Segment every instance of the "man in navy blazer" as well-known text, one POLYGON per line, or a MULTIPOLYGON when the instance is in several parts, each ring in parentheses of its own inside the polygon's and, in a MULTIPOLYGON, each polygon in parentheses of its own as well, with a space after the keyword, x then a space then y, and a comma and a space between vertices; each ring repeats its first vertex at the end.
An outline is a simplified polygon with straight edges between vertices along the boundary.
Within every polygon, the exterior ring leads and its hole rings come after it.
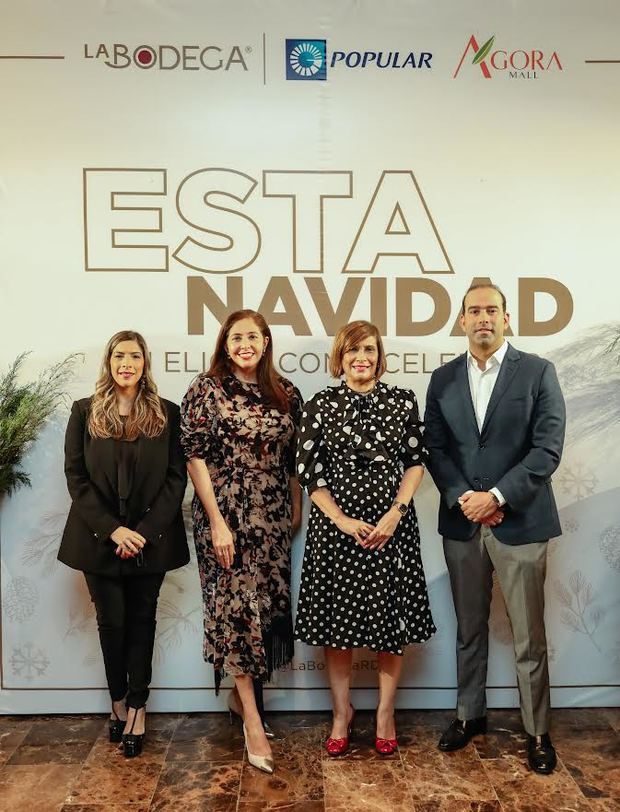
POLYGON ((504 294, 494 285, 473 285, 464 296, 460 322, 469 342, 469 351, 434 371, 429 385, 425 417, 425 437, 430 456, 429 469, 441 495, 439 522, 457 617, 457 717, 439 739, 439 749, 446 751, 463 748, 474 735, 486 732, 486 685, 488 650, 488 625, 492 588, 492 574, 495 569, 512 626, 523 723, 528 737, 528 760, 532 769, 543 774, 552 772, 557 760, 549 734, 550 698, 544 618, 544 591, 547 540, 562 533, 550 478, 561 460, 565 429, 565 405, 553 364, 538 356, 516 350, 503 339, 509 321, 504 294))

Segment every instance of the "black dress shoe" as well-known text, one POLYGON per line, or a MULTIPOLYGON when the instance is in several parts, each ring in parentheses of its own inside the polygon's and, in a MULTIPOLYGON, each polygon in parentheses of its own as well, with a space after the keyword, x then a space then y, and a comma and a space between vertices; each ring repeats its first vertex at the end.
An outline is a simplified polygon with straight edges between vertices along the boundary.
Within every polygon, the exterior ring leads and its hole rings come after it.
POLYGON ((440 739, 438 745, 439 749, 446 752, 460 749, 466 745, 473 737, 479 734, 486 733, 487 729, 487 722, 486 716, 464 721, 457 718, 453 720, 449 727, 445 730, 440 739))
POLYGON ((544 734, 536 736, 532 736, 528 734, 527 739, 528 762, 531 769, 535 772, 542 774, 550 774, 555 768, 557 764, 557 759, 555 750, 550 739, 549 734, 544 734))

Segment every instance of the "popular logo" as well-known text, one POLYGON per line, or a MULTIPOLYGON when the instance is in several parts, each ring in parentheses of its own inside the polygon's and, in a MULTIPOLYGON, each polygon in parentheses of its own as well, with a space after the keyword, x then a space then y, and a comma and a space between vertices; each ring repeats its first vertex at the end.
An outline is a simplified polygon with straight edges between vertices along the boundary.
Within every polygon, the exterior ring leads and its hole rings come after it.
POLYGON ((296 80, 325 80, 328 66, 330 71, 337 68, 358 69, 404 69, 431 68, 432 52, 368 50, 332 50, 327 54, 326 40, 312 40, 286 39, 286 78, 296 80))
POLYGON ((493 49, 495 42, 495 35, 491 36, 481 46, 473 34, 469 39, 452 78, 456 78, 469 55, 471 59, 470 64, 478 68, 485 79, 491 79, 496 72, 505 73, 511 78, 537 79, 540 73, 554 69, 562 71, 563 67, 556 51, 546 52, 536 49, 518 49, 511 51, 503 49, 493 49))
POLYGON ((286 78, 290 80, 326 80, 326 40, 311 39, 313 40, 286 39, 286 78))

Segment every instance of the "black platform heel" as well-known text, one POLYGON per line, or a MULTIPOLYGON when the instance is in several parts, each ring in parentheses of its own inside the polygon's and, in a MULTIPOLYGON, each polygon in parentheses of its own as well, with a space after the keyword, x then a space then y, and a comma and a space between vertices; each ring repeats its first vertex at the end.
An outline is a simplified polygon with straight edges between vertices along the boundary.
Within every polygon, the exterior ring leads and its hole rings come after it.
POLYGON ((113 705, 112 712, 114 715, 115 719, 109 718, 109 741, 112 743, 119 743, 122 741, 122 737, 126 722, 120 719, 113 705))
POLYGON ((134 734, 133 730, 137 716, 138 709, 134 709, 135 713, 129 733, 123 733, 122 738, 123 753, 126 758, 132 758, 141 754, 145 734, 134 734))

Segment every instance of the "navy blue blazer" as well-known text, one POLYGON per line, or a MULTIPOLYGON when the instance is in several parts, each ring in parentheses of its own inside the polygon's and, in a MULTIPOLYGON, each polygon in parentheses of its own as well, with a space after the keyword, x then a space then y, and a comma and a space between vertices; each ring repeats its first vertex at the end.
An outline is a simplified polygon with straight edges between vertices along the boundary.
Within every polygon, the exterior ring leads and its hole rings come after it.
POLYGON ((565 404, 553 364, 539 356, 518 351, 509 345, 491 396, 482 429, 478 428, 469 386, 466 353, 433 371, 427 395, 425 418, 425 442, 430 455, 429 470, 440 492, 439 533, 446 538, 467 540, 473 537, 479 526, 465 518, 456 500, 467 490, 486 491, 496 486, 507 501, 503 522, 492 529, 499 541, 514 545, 547 540, 562 533, 551 484, 551 476, 560 463, 565 433, 565 404))

